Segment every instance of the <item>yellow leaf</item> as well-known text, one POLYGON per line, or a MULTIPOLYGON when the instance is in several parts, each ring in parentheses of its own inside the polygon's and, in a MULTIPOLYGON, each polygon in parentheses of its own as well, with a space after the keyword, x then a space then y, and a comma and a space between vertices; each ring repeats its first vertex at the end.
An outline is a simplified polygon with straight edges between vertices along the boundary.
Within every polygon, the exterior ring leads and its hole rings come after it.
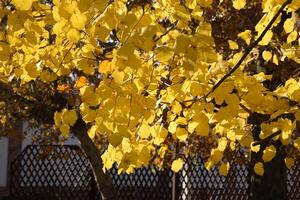
POLYGON ((251 145, 251 151, 256 152, 256 153, 259 152, 260 148, 260 145, 253 146, 254 142, 252 142, 251 145))
POLYGON ((294 22, 293 18, 291 18, 287 19, 284 23, 284 29, 287 34, 293 31, 294 30, 294 26, 295 22, 294 22))
POLYGON ((113 66, 111 62, 107 60, 103 60, 105 61, 102 61, 99 65, 98 71, 101 73, 105 74, 107 73, 111 73, 113 69, 113 66))
POLYGON ((168 127, 168 131, 173 134, 175 133, 177 128, 177 124, 174 122, 170 122, 169 126, 168 127))
POLYGON ((279 64, 279 62, 278 58, 276 54, 274 54, 273 59, 273 63, 277 65, 279 64))
POLYGON ((68 31, 67 36, 68 40, 70 40, 72 42, 76 43, 80 40, 81 36, 79 31, 73 28, 72 28, 68 31))
POLYGON ((246 5, 246 0, 233 0, 233 7, 238 10, 243 9, 246 5))
POLYGON ((116 147, 120 145, 122 143, 123 137, 120 133, 114 133, 110 135, 108 139, 109 143, 114 147, 116 147))
POLYGON ((95 106, 99 105, 100 101, 99 94, 95 92, 94 86, 84 86, 80 88, 80 94, 82 101, 86 103, 91 106, 95 106))
POLYGON ((203 94, 203 89, 201 84, 196 82, 192 82, 190 85, 190 91, 193 96, 199 96, 203 94))
POLYGON ((185 53, 187 50, 189 46, 190 42, 190 38, 188 36, 181 34, 183 35, 179 35, 176 39, 174 47, 174 52, 177 54, 181 53, 185 53))
POLYGON ((188 124, 188 131, 189 133, 193 133, 199 124, 199 122, 194 121, 190 121, 188 124))
POLYGON ((201 136, 208 136, 209 134, 209 129, 210 131, 209 124, 209 120, 207 116, 204 113, 200 112, 202 113, 198 113, 193 119, 193 121, 200 123, 199 124, 196 129, 196 134, 200 135, 201 136))
POLYGON ((250 44, 252 36, 251 35, 251 30, 245 30, 245 31, 238 34, 238 37, 244 40, 248 46, 250 44))
POLYGON ((176 173, 180 171, 183 167, 184 161, 180 158, 178 159, 177 159, 172 162, 172 166, 171 167, 172 171, 174 171, 176 173))
POLYGON ((230 168, 229 162, 223 163, 223 161, 219 169, 219 173, 223 176, 227 176, 230 168))
POLYGON ((229 130, 226 135, 229 140, 234 141, 235 141, 235 132, 233 130, 229 130))
POLYGON ((115 70, 112 74, 112 78, 113 77, 115 82, 120 85, 122 84, 125 76, 124 72, 115 70))
POLYGON ((32 3, 36 0, 12 0, 12 2, 18 10, 22 10, 25 11, 29 10, 32 6, 32 3))
POLYGON ((216 164, 222 160, 223 156, 223 152, 218 149, 212 149, 211 152, 210 158, 213 163, 216 164))
POLYGON ((223 152, 224 152, 227 146, 227 142, 228 143, 226 138, 224 137, 220 138, 218 141, 218 145, 217 149, 223 152))
POLYGON ((80 76, 76 81, 74 87, 78 89, 80 89, 82 87, 87 85, 87 78, 84 76, 80 76))
POLYGON ((62 113, 60 112, 55 112, 54 117, 55 126, 58 127, 62 126, 61 125, 62 117, 62 113))
POLYGON ((260 45, 264 46, 270 44, 268 43, 272 40, 273 34, 274 33, 270 30, 269 29, 263 38, 259 43, 259 45, 260 45))
POLYGON ((140 127, 138 133, 139 136, 143 139, 147 139, 150 135, 150 126, 145 122, 143 122, 140 127))
POLYGON ((197 3, 202 7, 210 7, 213 1, 214 0, 197 0, 197 3))
POLYGON ((184 141, 183 142, 187 140, 188 136, 188 133, 186 129, 182 128, 177 128, 176 133, 175 131, 175 135, 180 141, 184 141))
POLYGON ((287 39, 287 43, 290 43, 296 40, 298 36, 298 32, 296 30, 292 31, 288 36, 287 39))
POLYGON ((272 59, 272 53, 269 51, 264 51, 262 55, 264 60, 268 62, 269 61, 272 59))
POLYGON ((189 14, 188 10, 182 5, 178 3, 175 6, 175 17, 185 21, 189 20, 190 17, 189 14))
POLYGON ((106 41, 106 40, 108 37, 111 31, 106 27, 104 26, 98 26, 100 27, 96 27, 95 34, 98 38, 98 39, 102 41, 106 41))
POLYGON ((292 158, 286 157, 285 159, 285 163, 288 169, 291 169, 295 164, 295 160, 292 158))
POLYGON ((263 176, 264 172, 264 168, 263 163, 259 162, 255 164, 254 169, 255 173, 258 175, 263 176))
POLYGON ((63 93, 68 93, 70 89, 70 86, 67 84, 60 84, 62 85, 58 85, 57 88, 58 92, 63 93))
POLYGON ((80 13, 76 13, 72 15, 70 19, 71 23, 71 25, 75 28, 80 30, 84 29, 85 26, 87 21, 87 17, 84 14, 80 13))
POLYGON ((298 138, 294 140, 294 147, 296 147, 300 152, 300 138, 298 138))
POLYGON ((172 49, 168 47, 162 46, 164 47, 159 47, 155 50, 156 54, 156 58, 159 59, 157 60, 163 64, 168 64, 168 63, 171 59, 172 58, 174 53, 172 49))
POLYGON ((64 109, 62 113, 62 121, 65 125, 66 124, 70 126, 72 126, 76 123, 77 119, 77 115, 75 110, 70 110, 64 109))
POLYGON ((265 161, 263 162, 268 162, 270 161, 275 157, 276 153, 276 147, 273 145, 271 145, 267 147, 266 148, 263 152, 263 154, 262 159, 265 161))
POLYGON ((70 130, 70 126, 66 124, 62 124, 60 127, 60 129, 61 133, 64 138, 68 138, 69 136, 70 130))
POLYGON ((229 40, 228 40, 229 48, 232 50, 236 50, 240 47, 238 45, 235 41, 229 40))
POLYGON ((97 131, 97 127, 98 126, 94 125, 88 130, 88 136, 92 139, 94 139, 95 136, 97 131))

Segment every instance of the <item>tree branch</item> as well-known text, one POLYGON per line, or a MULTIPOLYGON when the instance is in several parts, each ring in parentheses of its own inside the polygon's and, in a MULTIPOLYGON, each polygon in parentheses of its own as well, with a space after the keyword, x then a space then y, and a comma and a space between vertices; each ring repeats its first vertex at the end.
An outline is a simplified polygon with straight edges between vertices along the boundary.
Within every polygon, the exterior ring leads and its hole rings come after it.
POLYGON ((267 142, 273 138, 281 134, 281 130, 279 130, 274 133, 263 139, 259 141, 254 142, 252 146, 256 146, 267 142))
POLYGON ((247 47, 243 55, 237 64, 225 75, 216 83, 213 87, 205 96, 205 98, 206 98, 218 88, 225 80, 229 77, 238 69, 249 54, 253 49, 254 47, 258 45, 258 44, 263 38, 266 34, 271 28, 273 24, 285 8, 286 6, 292 2, 292 0, 287 0, 280 8, 278 11, 266 27, 262 33, 256 41, 247 47))

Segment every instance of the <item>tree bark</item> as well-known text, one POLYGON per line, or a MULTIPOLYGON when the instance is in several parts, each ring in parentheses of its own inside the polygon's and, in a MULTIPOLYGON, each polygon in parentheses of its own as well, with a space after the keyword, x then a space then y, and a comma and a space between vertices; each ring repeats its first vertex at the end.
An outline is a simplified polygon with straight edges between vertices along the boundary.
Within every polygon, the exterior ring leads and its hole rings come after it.
POLYGON ((99 151, 98 149, 88 135, 86 126, 82 120, 80 119, 75 125, 73 129, 72 130, 75 135, 80 142, 81 144, 81 148, 88 159, 92 168, 96 181, 97 187, 101 195, 102 199, 103 200, 116 200, 116 198, 113 185, 112 180, 108 173, 104 173, 102 169, 103 169, 103 165, 101 160, 99 151))
MULTIPOLYGON (((286 182, 286 169, 284 161, 284 148, 280 141, 273 142, 272 140, 272 144, 277 148, 276 155, 271 162, 264 163, 264 172, 263 176, 257 175, 254 171, 254 164, 259 161, 263 162, 262 157, 263 151, 267 145, 267 144, 262 143, 260 147, 260 151, 257 153, 252 152, 251 157, 251 161, 252 165, 251 170, 250 195, 250 200, 282 200, 286 199, 286 191, 287 187, 286 182)), ((260 123, 256 123, 258 124, 254 124, 253 135, 254 138, 257 142, 259 139, 260 127, 260 123)))

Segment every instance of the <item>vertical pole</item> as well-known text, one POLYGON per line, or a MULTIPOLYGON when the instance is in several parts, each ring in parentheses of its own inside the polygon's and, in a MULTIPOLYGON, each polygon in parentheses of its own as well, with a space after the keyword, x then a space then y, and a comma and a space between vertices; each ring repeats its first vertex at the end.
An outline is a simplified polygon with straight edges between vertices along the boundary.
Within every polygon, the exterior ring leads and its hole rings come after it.
POLYGON ((173 171, 172 182, 172 200, 177 200, 176 191, 177 193, 176 189, 177 189, 176 185, 177 185, 176 177, 176 173, 174 172, 173 171))

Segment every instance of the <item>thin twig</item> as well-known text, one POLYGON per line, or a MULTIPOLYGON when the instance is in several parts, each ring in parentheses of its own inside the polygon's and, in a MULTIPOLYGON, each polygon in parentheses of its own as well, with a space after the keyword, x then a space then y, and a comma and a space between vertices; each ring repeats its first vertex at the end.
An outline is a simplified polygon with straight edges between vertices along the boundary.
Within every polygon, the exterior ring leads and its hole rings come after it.
POLYGON ((178 19, 177 22, 176 20, 174 24, 172 24, 172 25, 168 30, 158 37, 159 38, 154 39, 154 42, 157 42, 158 41, 170 32, 175 29, 178 23, 178 19))

